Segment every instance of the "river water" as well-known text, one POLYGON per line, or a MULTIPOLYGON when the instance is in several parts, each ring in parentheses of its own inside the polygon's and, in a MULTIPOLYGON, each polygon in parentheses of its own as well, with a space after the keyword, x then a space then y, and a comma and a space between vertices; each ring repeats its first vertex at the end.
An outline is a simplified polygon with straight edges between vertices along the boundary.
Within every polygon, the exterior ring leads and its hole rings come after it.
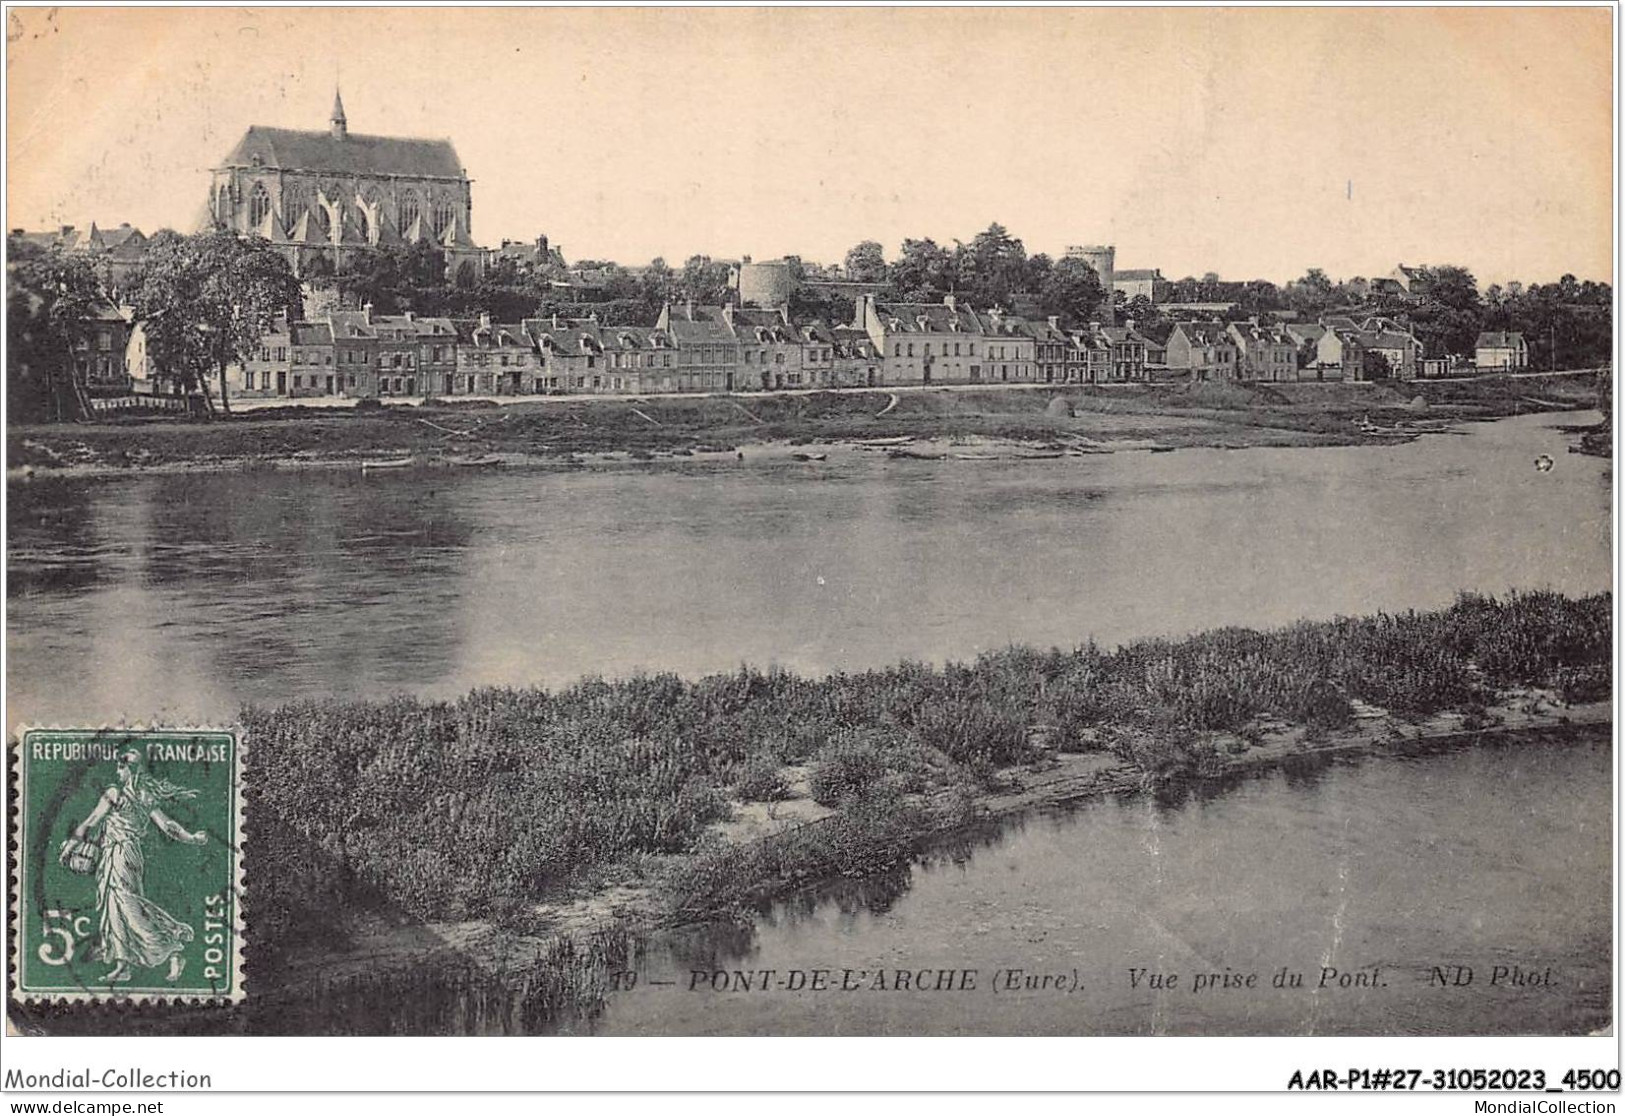
POLYGON ((1611 1022, 1611 751, 1604 731, 1595 742, 1490 747, 1413 759, 1379 758, 1267 775, 1172 804, 1146 796, 1037 811, 946 847, 891 875, 827 886, 774 905, 748 928, 691 930, 653 943, 630 990, 611 996, 603 1016, 574 1029, 608 1034, 1001 1035, 1244 1034, 1584 1034, 1611 1022), (1027 987, 1027 977, 1060 976, 1061 990, 1027 987), (1179 977, 1170 987, 1150 988, 1152 973, 1179 977))
POLYGON ((458 695, 477 685, 563 684, 586 675, 672 670, 690 675, 774 663, 808 673, 964 657, 1012 643, 1068 646, 1206 629, 1448 604, 1458 591, 1547 586, 1576 594, 1609 588, 1609 462, 1569 453, 1554 416, 1525 416, 1394 447, 1135 452, 1041 461, 906 461, 849 451, 817 464, 752 457, 572 472, 237 472, 12 485, 8 510, 9 723, 232 720, 242 704, 311 696, 458 695), (1557 463, 1547 472, 1533 466, 1542 452, 1557 463))
MULTIPOLYGON (((237 472, 12 485, 8 509, 8 724, 229 721, 242 704, 314 696, 457 695, 478 684, 564 684, 583 675, 671 669, 687 675, 772 663, 812 673, 920 659, 939 662, 1014 643, 1062 645, 1447 604, 1459 591, 1546 587, 1577 594, 1610 588, 1611 462, 1569 453, 1556 416, 1525 416, 1392 447, 1134 452, 1044 461, 894 461, 848 449, 811 465, 767 454, 577 471, 338 473, 237 472)), ((903 873, 808 893, 741 927, 656 942, 640 966, 640 985, 576 1028, 616 1033, 1568 1033, 1606 1025, 1610 934, 1610 755, 1605 742, 1444 755, 1266 776, 1186 803, 1110 802, 1031 814, 928 856, 903 873), (979 988, 938 993, 687 990, 693 970, 864 972, 976 969, 979 988), (1077 979, 1077 992, 993 991, 997 971, 1013 968, 1077 979), (1312 987, 1193 992, 1198 972, 1270 981, 1284 968, 1312 987), (1323 966, 1371 976, 1372 986, 1317 988, 1323 966), (1433 966, 1459 981, 1459 964, 1475 971, 1475 985, 1428 986, 1433 966), (1511 987, 1511 966, 1552 976, 1541 986, 1511 987), (1177 973, 1185 985, 1151 990, 1151 975, 1177 973)), ((449 985, 446 1016, 425 1002, 421 1026, 480 1029, 449 985)), ((380 987, 380 1013, 400 996, 380 987)))

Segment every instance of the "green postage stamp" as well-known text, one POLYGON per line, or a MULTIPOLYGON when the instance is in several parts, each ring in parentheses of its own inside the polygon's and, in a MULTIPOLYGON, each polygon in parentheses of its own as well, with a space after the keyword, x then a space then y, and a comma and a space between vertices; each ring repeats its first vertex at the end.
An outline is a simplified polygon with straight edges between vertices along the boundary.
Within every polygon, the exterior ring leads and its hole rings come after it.
POLYGON ((12 995, 18 1000, 233 1001, 243 998, 241 963, 244 925, 242 905, 243 741, 234 729, 29 729, 20 732, 14 757, 16 874, 13 913, 12 995))

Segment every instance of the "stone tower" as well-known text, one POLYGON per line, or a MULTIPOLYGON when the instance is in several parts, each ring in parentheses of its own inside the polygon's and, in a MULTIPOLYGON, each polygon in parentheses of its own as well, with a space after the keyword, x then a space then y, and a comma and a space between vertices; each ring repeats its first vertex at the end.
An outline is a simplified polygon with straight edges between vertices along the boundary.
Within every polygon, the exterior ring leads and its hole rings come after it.
POLYGON ((1083 260, 1091 265, 1097 273, 1105 293, 1105 299, 1102 309, 1103 320, 1110 325, 1113 320, 1113 297, 1114 291, 1113 278, 1115 271, 1115 247, 1111 245, 1084 245, 1082 246, 1069 246, 1065 253, 1066 258, 1083 260))

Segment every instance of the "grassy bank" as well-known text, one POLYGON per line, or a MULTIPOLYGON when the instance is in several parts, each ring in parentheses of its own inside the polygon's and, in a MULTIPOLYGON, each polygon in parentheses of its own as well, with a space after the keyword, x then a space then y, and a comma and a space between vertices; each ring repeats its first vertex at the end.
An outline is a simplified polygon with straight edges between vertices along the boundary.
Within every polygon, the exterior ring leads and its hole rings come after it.
POLYGON ((8 469, 116 472, 135 469, 238 466, 295 467, 410 454, 425 462, 496 453, 541 461, 618 451, 643 456, 678 455, 766 442, 829 442, 882 437, 1001 438, 1054 448, 1075 446, 1080 438, 1105 446, 1151 442, 1166 446, 1334 445, 1369 441, 1356 427, 1365 419, 1389 428, 1421 420, 1479 420, 1534 410, 1593 406, 1596 386, 1589 375, 1394 384, 1166 385, 898 392, 862 391, 703 397, 658 396, 636 401, 577 399, 499 405, 473 402, 368 409, 287 407, 210 420, 143 419, 93 424, 12 428, 8 442, 8 469))
POLYGON ((963 823, 1023 765, 1035 771, 1068 754, 1099 754, 1156 786, 1216 774, 1253 748, 1312 747, 1374 713, 1417 724, 1449 712, 1466 729, 1491 727, 1506 701, 1587 702, 1608 698, 1611 685, 1611 598, 1529 593, 1498 600, 1468 595, 1446 610, 1307 623, 1267 632, 1228 628, 1183 639, 1045 651, 1017 647, 939 668, 914 663, 817 679, 751 669, 689 681, 668 675, 582 682, 565 690, 479 690, 457 701, 307 702, 245 711, 256 767, 250 793, 258 938, 273 952, 343 935, 345 912, 388 908, 422 920, 491 919, 521 927, 537 906, 632 883, 653 891, 667 917, 696 917, 815 877, 866 872, 899 861, 920 835, 963 823), (781 809, 823 819, 818 826, 788 827, 772 841, 729 840, 724 822, 739 811, 781 809))
POLYGON ((915 664, 815 679, 751 669, 689 681, 670 676, 585 681, 564 690, 479 690, 457 701, 309 702, 244 711, 253 744, 248 785, 248 1003, 140 1017, 12 1006, 23 1027, 47 1033, 351 1033, 534 1032, 602 1011, 618 971, 634 965, 648 929, 740 915, 757 901, 842 874, 879 879, 935 839, 988 818, 1094 794, 1173 792, 1270 768, 1325 762, 1328 756, 1495 741, 1513 748, 1606 734, 1611 688, 1612 596, 1573 598, 1538 591, 1498 599, 1465 595, 1448 609, 1302 623, 1267 632, 1228 628, 1183 639, 1045 651, 1017 647, 939 668, 915 664))

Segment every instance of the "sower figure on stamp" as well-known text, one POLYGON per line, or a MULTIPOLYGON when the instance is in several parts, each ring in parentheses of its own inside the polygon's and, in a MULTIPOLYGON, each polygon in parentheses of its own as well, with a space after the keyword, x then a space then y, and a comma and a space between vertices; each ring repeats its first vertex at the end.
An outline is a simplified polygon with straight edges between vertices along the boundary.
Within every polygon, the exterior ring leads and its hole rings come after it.
POLYGON ((195 797, 198 791, 181 788, 141 770, 142 752, 132 749, 119 754, 117 783, 104 792, 91 814, 74 831, 73 838, 80 842, 97 823, 104 825, 100 859, 97 868, 97 895, 100 937, 94 959, 114 964, 104 979, 111 983, 131 980, 130 964, 153 968, 168 962, 167 980, 177 981, 185 964, 180 952, 194 937, 193 928, 173 917, 145 896, 143 840, 151 823, 173 841, 200 846, 208 839, 202 830, 192 834, 159 809, 160 802, 195 797))

